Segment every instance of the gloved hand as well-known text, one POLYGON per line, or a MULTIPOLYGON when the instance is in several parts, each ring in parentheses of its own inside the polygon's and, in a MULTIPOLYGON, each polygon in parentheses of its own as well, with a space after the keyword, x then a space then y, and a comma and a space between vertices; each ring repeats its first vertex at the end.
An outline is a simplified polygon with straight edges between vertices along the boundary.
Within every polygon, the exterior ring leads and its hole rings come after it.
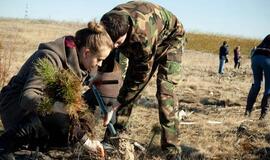
POLYGON ((225 63, 228 63, 229 61, 227 57, 225 59, 225 63))
POLYGON ((113 104, 113 106, 109 107, 108 106, 107 113, 104 117, 103 122, 104 127, 105 126, 107 126, 111 120, 114 112, 117 111, 117 110, 121 104, 116 100, 113 104))
POLYGON ((97 153, 100 157, 104 157, 105 155, 104 149, 102 144, 98 141, 97 140, 93 140, 89 139, 87 135, 84 135, 81 141, 83 143, 83 147, 89 151, 89 152, 93 152, 97 153))

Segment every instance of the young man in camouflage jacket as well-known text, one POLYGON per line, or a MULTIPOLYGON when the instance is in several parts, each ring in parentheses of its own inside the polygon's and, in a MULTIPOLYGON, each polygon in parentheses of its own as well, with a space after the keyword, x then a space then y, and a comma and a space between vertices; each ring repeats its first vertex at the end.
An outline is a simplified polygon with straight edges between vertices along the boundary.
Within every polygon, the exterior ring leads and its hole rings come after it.
POLYGON ((113 110, 109 112, 104 121, 105 126, 111 119, 113 112, 124 108, 138 96, 147 84, 157 69, 157 91, 156 96, 159 103, 159 117, 162 130, 161 135, 161 148, 169 153, 167 157, 169 159, 180 159, 180 154, 181 150, 179 140, 179 131, 177 121, 175 120, 174 113, 178 106, 178 102, 175 96, 175 89, 180 79, 180 64, 183 51, 184 38, 185 32, 182 25, 178 20, 176 16, 161 6, 147 2, 139 1, 132 1, 117 6, 107 13, 102 16, 101 21, 114 42, 114 47, 116 48, 107 59, 103 63, 103 69, 110 67, 109 62, 115 58, 114 54, 119 54, 116 52, 120 52, 128 58, 128 66, 124 82, 120 90, 117 98, 118 102, 113 106, 113 110))

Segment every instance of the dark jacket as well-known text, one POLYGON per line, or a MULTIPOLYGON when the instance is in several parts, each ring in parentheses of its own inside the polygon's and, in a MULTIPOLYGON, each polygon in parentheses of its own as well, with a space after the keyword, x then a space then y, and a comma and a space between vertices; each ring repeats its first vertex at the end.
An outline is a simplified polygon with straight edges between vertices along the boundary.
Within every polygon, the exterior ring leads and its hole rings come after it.
POLYGON ((240 52, 236 47, 234 50, 234 60, 235 62, 239 62, 241 58, 240 53, 240 52))
POLYGON ((259 44, 254 52, 253 56, 256 55, 263 55, 267 57, 270 57, 270 34, 267 36, 266 36, 264 40, 259 44))
POLYGON ((38 76, 35 70, 35 62, 39 59, 48 58, 53 65, 61 70, 62 69, 69 69, 82 80, 86 75, 86 71, 82 70, 80 67, 75 44, 72 36, 66 36, 68 37, 63 37, 51 42, 45 43, 40 44, 37 51, 25 62, 19 71, 17 75, 13 76, 8 84, 1 90, 0 97, 0 109, 1 119, 5 129, 12 127, 18 123, 23 117, 31 112, 36 111, 37 107, 41 101, 43 96, 43 92, 45 85, 42 81, 41 77, 38 76))
POLYGON ((219 58, 221 59, 225 57, 229 54, 229 50, 227 45, 223 45, 220 47, 219 54, 219 58))

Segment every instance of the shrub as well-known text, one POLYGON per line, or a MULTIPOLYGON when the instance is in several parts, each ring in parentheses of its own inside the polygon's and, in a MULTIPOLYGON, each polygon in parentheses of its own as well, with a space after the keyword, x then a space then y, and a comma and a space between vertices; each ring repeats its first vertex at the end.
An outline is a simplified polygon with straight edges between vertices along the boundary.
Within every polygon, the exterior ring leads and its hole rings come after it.
POLYGON ((36 70, 38 74, 42 79, 45 84, 45 92, 43 100, 38 107, 37 110, 40 114, 44 115, 48 115, 52 113, 52 107, 55 102, 59 101, 65 104, 65 109, 68 113, 71 119, 71 123, 70 136, 75 138, 77 134, 77 127, 87 130, 87 134, 91 137, 95 137, 95 131, 96 121, 94 116, 92 112, 88 108, 88 106, 83 99, 81 95, 83 87, 80 80, 72 71, 68 70, 60 70, 51 64, 48 59, 42 59, 37 61, 36 66, 36 70))
POLYGON ((45 97, 40 105, 38 109, 42 114, 50 114, 51 110, 51 106, 52 107, 54 102, 58 101, 62 102, 66 104, 67 110, 70 116, 73 117, 77 118, 78 117, 77 113, 79 112, 83 112, 87 109, 86 105, 82 99, 81 95, 82 91, 82 87, 80 79, 73 74, 70 70, 60 70, 52 65, 49 61, 48 59, 41 59, 43 60, 38 60, 36 64, 36 70, 38 74, 42 79, 45 84, 45 97))

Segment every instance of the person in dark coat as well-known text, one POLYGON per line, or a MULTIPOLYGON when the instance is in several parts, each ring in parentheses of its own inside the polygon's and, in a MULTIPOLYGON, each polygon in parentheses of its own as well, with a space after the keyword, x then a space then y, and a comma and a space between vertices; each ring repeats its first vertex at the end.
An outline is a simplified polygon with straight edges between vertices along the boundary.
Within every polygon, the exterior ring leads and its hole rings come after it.
POLYGON ((237 46, 234 50, 234 66, 235 70, 237 67, 239 70, 241 63, 240 64, 241 61, 241 57, 242 59, 240 51, 240 46, 237 46))
POLYGON ((246 109, 245 114, 246 116, 250 116, 253 109, 253 106, 256 101, 256 99, 260 90, 261 84, 264 76, 264 78, 265 88, 262 100, 261 101, 261 111, 260 118, 261 120, 265 118, 268 112, 270 104, 270 35, 267 35, 262 42, 258 45, 253 54, 251 58, 252 63, 251 67, 252 67, 254 82, 253 82, 248 95, 246 109))
POLYGON ((219 50, 219 61, 220 61, 218 73, 220 74, 224 74, 224 67, 225 63, 229 62, 228 61, 228 59, 227 55, 229 54, 229 50, 228 46, 227 41, 224 41, 222 45, 219 50))
MULTIPOLYGON (((64 103, 60 101, 56 101, 52 107, 52 113, 45 117, 38 112, 39 104, 43 101, 45 89, 45 84, 41 77, 37 72, 36 67, 38 60, 47 59, 51 65, 60 70, 70 70, 82 83, 87 76, 89 72, 97 68, 97 66, 101 66, 102 62, 109 54, 113 47, 113 44, 109 36, 103 26, 95 22, 89 22, 88 27, 77 31, 75 36, 65 36, 48 43, 41 43, 36 51, 23 65, 17 74, 13 76, 7 85, 2 88, 0 95, 0 112, 1 118, 5 131, 0 137, 0 159, 13 159, 12 152, 16 151, 23 145, 29 144, 38 146, 42 148, 47 145, 48 142, 59 142, 60 147, 69 144, 69 129, 71 124, 69 115, 66 112, 64 103)), ((88 130, 85 129, 83 125, 77 128, 76 142, 81 141, 83 145, 90 150, 99 150, 103 153, 103 148, 100 142, 92 139, 88 136, 88 130)))

